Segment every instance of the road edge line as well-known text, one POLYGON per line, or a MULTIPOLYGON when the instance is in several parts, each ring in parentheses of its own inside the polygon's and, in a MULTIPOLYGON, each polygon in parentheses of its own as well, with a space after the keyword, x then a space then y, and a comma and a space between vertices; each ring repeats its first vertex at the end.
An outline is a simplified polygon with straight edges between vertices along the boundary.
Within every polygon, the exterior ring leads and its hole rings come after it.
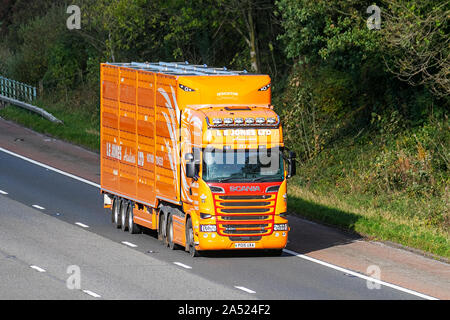
POLYGON ((297 253, 288 249, 283 249, 283 251, 289 254, 297 257, 303 259, 334 269, 368 281, 374 282, 397 290, 429 300, 439 300, 439 299, 419 292, 409 289, 393 284, 377 279, 364 275, 354 271, 325 262, 302 254, 297 253))
POLYGON ((37 161, 18 154, 8 150, 1 147, 0 146, 0 151, 1 151, 12 156, 14 156, 31 163, 53 171, 55 172, 71 178, 98 188, 100 188, 100 185, 93 182, 77 176, 63 171, 50 166, 37 161))

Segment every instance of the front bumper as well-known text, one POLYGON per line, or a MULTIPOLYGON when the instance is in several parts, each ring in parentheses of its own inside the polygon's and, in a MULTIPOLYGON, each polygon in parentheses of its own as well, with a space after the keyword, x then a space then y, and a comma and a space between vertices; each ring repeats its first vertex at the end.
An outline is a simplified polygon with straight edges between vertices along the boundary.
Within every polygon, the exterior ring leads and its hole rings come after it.
POLYGON ((251 240, 247 241, 237 241, 231 240, 229 236, 221 236, 215 232, 196 232, 198 244, 196 247, 197 250, 237 250, 260 249, 282 249, 286 247, 288 236, 288 231, 275 231, 270 235, 262 236, 260 240, 254 241, 251 240), (242 243, 255 244, 244 248, 237 248, 235 244, 244 244, 242 243))

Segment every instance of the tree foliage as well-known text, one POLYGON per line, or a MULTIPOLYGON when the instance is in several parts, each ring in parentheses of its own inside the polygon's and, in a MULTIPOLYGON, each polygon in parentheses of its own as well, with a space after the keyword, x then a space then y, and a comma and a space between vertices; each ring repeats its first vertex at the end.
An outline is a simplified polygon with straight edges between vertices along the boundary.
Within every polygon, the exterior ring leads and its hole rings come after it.
POLYGON ((421 85, 427 85, 437 96, 448 96, 450 92, 450 39, 449 35, 450 1, 400 1, 386 0, 388 10, 385 15, 386 22, 383 31, 383 38, 391 55, 391 59, 386 62, 387 68, 401 80, 405 81, 414 86, 421 85))

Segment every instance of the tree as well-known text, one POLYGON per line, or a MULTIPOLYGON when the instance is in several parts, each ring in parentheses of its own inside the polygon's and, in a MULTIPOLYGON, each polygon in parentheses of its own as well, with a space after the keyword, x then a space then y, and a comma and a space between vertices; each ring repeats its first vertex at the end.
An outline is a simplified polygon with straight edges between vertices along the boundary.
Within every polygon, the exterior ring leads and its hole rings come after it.
POLYGON ((387 0, 388 11, 383 14, 384 25, 382 30, 386 44, 391 54, 385 61, 388 68, 396 77, 414 86, 427 85, 438 96, 447 96, 450 92, 450 39, 449 35, 450 1, 421 1, 387 0))
MULTIPOLYGON (((258 40, 260 36, 257 29, 258 23, 258 19, 265 11, 273 12, 274 8, 274 5, 272 1, 262 0, 234 0, 230 1, 220 1, 219 4, 224 10, 227 21, 233 28, 243 38, 249 49, 250 61, 252 72, 261 73, 261 60, 258 40)), ((265 23, 271 23, 268 19, 265 23)))

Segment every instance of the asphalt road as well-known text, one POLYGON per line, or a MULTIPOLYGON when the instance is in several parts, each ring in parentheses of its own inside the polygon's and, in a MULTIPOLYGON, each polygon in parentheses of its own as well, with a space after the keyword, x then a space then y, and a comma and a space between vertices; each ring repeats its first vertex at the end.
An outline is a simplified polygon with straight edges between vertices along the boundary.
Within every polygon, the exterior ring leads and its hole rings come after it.
POLYGON ((249 299, 418 299, 418 297, 386 286, 374 289, 372 284, 356 276, 299 258, 286 252, 280 257, 268 257, 258 253, 240 253, 232 252, 211 254, 204 257, 192 258, 182 250, 172 251, 162 246, 153 232, 133 235, 115 228, 111 222, 110 211, 103 208, 103 200, 98 188, 76 180, 4 153, 0 151, 0 299, 232 299, 236 300, 249 299), (80 267, 81 289, 68 289, 66 280, 71 276, 66 269, 73 265, 80 267))

